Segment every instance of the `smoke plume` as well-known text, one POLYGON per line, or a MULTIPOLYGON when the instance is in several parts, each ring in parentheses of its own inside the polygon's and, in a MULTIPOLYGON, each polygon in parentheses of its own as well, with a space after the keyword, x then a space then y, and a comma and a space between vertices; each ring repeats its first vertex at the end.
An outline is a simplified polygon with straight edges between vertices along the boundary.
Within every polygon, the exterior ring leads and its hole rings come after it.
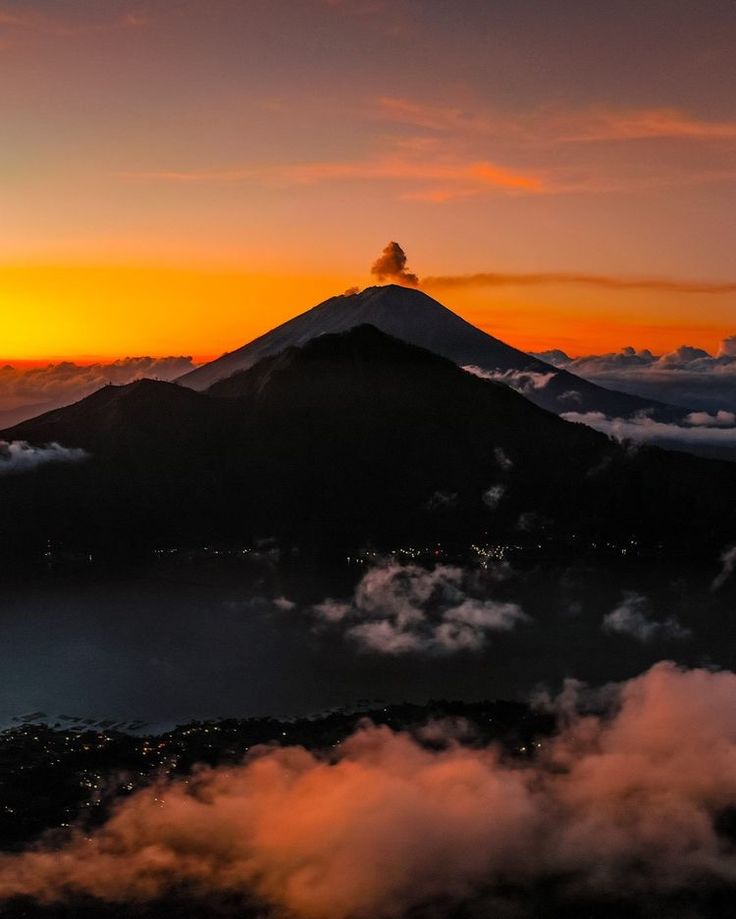
POLYGON ((371 274, 381 283, 386 282, 412 286, 417 286, 420 282, 416 275, 406 270, 407 257, 401 246, 395 241, 389 242, 371 268, 371 274))
POLYGON ((649 290, 680 294, 731 294, 736 292, 736 282, 690 281, 666 278, 627 277, 570 273, 565 272, 523 273, 495 272, 452 276, 434 276, 422 278, 422 286, 437 289, 452 289, 482 287, 521 286, 547 286, 552 285, 597 287, 610 290, 649 290))

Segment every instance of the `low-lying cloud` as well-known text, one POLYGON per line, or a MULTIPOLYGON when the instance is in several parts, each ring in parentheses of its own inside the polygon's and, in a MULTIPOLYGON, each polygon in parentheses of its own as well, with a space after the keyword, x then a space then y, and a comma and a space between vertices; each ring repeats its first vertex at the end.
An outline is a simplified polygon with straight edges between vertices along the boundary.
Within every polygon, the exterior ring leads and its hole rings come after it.
POLYGON ((492 600, 481 596, 482 590, 472 574, 454 566, 440 565, 431 570, 415 565, 401 565, 395 562, 388 562, 369 570, 359 582, 349 601, 328 599, 311 608, 319 624, 341 628, 346 639, 369 651, 390 655, 415 654, 450 654, 462 651, 478 651, 484 647, 493 633, 509 631, 529 619, 517 604, 492 600))
POLYGON ((647 598, 635 592, 627 592, 620 603, 604 617, 602 627, 606 632, 628 636, 644 643, 657 639, 685 639, 691 635, 690 630, 684 627, 672 616, 662 620, 655 619, 651 616, 647 598))
POLYGON ((721 424, 727 424, 727 416, 733 415, 736 404, 736 335, 722 339, 715 355, 701 348, 684 345, 671 352, 657 355, 648 349, 637 350, 629 346, 617 352, 572 358, 559 349, 533 355, 559 368, 567 370, 593 382, 646 398, 655 399, 695 410, 695 414, 721 415, 721 424))
POLYGON ((488 370, 475 365, 465 365, 462 369, 471 374, 480 378, 505 384, 524 394, 544 388, 556 374, 555 372, 541 373, 543 372, 510 370, 503 371, 497 370, 488 370))
POLYGON ((254 898, 277 915, 309 919, 353 919, 432 915, 466 904, 494 915, 530 915, 538 894, 561 914, 585 897, 636 907, 638 903, 660 904, 656 915, 673 915, 661 906, 682 892, 706 892, 736 879, 736 852, 722 816, 736 807, 736 673, 681 669, 661 662, 643 675, 608 690, 603 712, 582 715, 573 684, 559 700, 560 726, 556 735, 541 742, 530 758, 510 758, 494 747, 464 745, 455 732, 434 724, 429 746, 421 735, 367 725, 323 756, 295 746, 254 750, 241 765, 200 770, 185 778, 161 781, 123 801, 99 830, 73 833, 67 843, 0 856, 0 898, 27 896, 48 904, 84 895, 117 903, 149 901, 183 888, 192 899, 224 894, 254 898))
POLYGON ((659 422, 646 415, 640 415, 625 419, 607 416, 601 412, 565 412, 560 416, 567 421, 584 424, 621 442, 647 443, 664 447, 687 449, 696 447, 712 449, 720 448, 726 451, 736 450, 736 426, 726 427, 717 424, 710 426, 700 423, 694 425, 659 422))
POLYGON ((503 498, 507 488, 502 484, 496 484, 491 486, 483 493, 482 498, 483 503, 491 510, 496 510, 503 498))
POLYGON ((27 369, 16 368, 10 365, 0 367, 0 425, 8 426, 28 417, 81 399, 108 383, 123 385, 144 377, 155 378, 170 381, 194 369, 191 357, 127 357, 112 362, 81 365, 68 361, 27 369))
POLYGON ((41 446, 34 446, 24 441, 9 441, 0 440, 0 476, 18 474, 31 471, 40 466, 55 463, 74 463, 85 459, 88 455, 83 449, 65 447, 57 443, 52 443, 41 446))

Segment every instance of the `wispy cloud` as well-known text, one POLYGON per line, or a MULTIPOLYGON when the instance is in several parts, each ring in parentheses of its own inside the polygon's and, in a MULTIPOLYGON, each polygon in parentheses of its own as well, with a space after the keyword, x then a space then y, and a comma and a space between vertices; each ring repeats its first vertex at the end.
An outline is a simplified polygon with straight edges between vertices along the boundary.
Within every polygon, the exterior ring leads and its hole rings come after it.
MULTIPOLYGON (((405 129, 421 135, 411 141, 434 140, 465 155, 524 163, 527 171, 545 175, 544 190, 546 194, 606 194, 655 191, 675 186, 733 182, 736 178, 731 156, 736 137, 736 120, 709 120, 676 108, 619 109, 597 106, 566 110, 557 106, 512 113, 467 103, 463 105, 430 102, 399 96, 382 96, 374 103, 373 118, 392 125, 395 132, 405 129), (635 145, 647 142, 659 144, 657 154, 643 159, 635 145), (683 161, 681 142, 697 144, 697 155, 692 145, 683 161)), ((438 191, 433 197, 441 201, 438 191)))
POLYGON ((537 390, 543 389, 556 374, 554 372, 544 373, 529 371, 508 370, 504 371, 496 370, 487 370, 475 365, 465 365, 462 369, 471 374, 480 378, 502 383, 511 387, 524 394, 537 390))
POLYGON ((736 544, 724 550, 720 557, 721 565, 721 570, 711 583, 711 591, 719 590, 731 576, 736 568, 736 544))
MULTIPOLYGON (((404 97, 383 96, 363 111, 369 119, 386 122, 391 131, 376 141, 374 149, 361 158, 287 162, 282 164, 242 163, 192 168, 131 169, 118 174, 122 178, 185 184, 222 184, 252 182, 275 186, 304 186, 343 182, 381 183, 401 200, 446 203, 490 194, 537 195, 604 194, 656 190, 674 186, 735 181, 736 173, 731 161, 715 155, 684 167, 675 162, 624 161, 601 153, 603 147, 590 141, 666 138, 695 138, 722 142, 736 139, 736 123, 707 121, 673 110, 610 111, 601 109, 566 112, 551 110, 510 115, 454 105, 430 104, 404 97), (579 141, 580 151, 571 156, 569 150, 579 141)), ((560 275, 515 279, 514 283, 604 283, 586 276, 560 275)), ((502 283, 498 275, 477 275, 471 283, 502 283)), ((636 285, 668 290, 656 279, 639 279, 636 285)), ((607 286, 625 286, 613 278, 607 286)))
POLYGON ((385 97, 378 99, 376 113, 379 118, 405 125, 437 132, 451 132, 484 136, 514 128, 512 120, 500 115, 495 116, 482 112, 469 112, 458 106, 446 106, 434 104, 428 104, 402 97, 385 97))
POLYGON ((0 5, 0 28, 9 33, 19 33, 26 32, 55 35, 61 37, 70 37, 83 34, 114 29, 139 28, 149 25, 152 20, 148 15, 134 9, 112 17, 104 15, 91 15, 73 18, 65 16, 56 10, 50 13, 43 13, 30 8, 30 3, 27 8, 16 9, 0 5))
POLYGON ((723 448, 728 451, 736 451, 736 426, 726 427, 720 424, 709 426, 698 424, 692 425, 660 422, 644 415, 628 419, 607 416, 601 412, 567 412, 560 415, 563 419, 575 423, 582 423, 621 442, 646 443, 658 445, 665 447, 686 449, 695 447, 708 448, 723 448))
POLYGON ((631 141, 653 139, 682 139, 698 141, 736 140, 736 120, 715 121, 702 118, 674 107, 654 109, 617 109, 598 106, 566 111, 558 108, 549 108, 513 114, 489 111, 481 107, 475 110, 461 106, 426 103, 404 97, 380 97, 376 106, 377 117, 403 125, 440 133, 452 133, 468 137, 487 137, 496 136, 527 143, 536 143, 544 146, 599 141, 631 141))
POLYGON ((498 272, 483 272, 464 275, 438 276, 427 276, 422 279, 422 287, 450 289, 480 287, 523 286, 572 286, 595 287, 613 290, 649 290, 674 293, 697 294, 729 294, 736 293, 736 281, 704 281, 667 278, 634 277, 556 272, 532 272, 528 273, 498 272))
POLYGON ((736 121, 714 121, 702 119, 674 108, 619 111, 596 110, 576 116, 577 127, 573 127, 569 134, 562 132, 559 139, 566 142, 617 141, 631 141, 662 138, 701 141, 711 141, 736 140, 736 121))
POLYGON ((185 170, 170 169, 158 170, 134 170, 118 173, 121 178, 189 184, 222 184, 257 181, 274 184, 301 185, 354 181, 365 182, 384 182, 399 186, 399 198, 440 201, 498 191, 512 193, 536 193, 545 189, 542 175, 513 170, 486 160, 464 160, 452 157, 406 156, 393 155, 353 161, 323 161, 287 164, 280 166, 242 166, 219 169, 185 170))

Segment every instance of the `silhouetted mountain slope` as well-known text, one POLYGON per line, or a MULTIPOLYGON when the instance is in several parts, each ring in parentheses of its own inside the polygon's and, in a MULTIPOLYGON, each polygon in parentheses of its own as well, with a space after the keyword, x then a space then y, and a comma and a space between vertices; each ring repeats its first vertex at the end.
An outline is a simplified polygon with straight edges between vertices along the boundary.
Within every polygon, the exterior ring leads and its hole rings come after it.
POLYGON ((734 466, 656 450, 628 451, 586 427, 567 423, 505 386, 477 378, 438 356, 363 325, 343 334, 321 336, 301 348, 290 348, 200 393, 171 384, 148 381, 103 389, 77 404, 23 423, 0 436, 40 444, 52 441, 86 449, 92 456, 82 463, 44 467, 24 475, 0 476, 3 542, 39 546, 47 538, 77 545, 164 545, 171 542, 205 543, 213 539, 248 541, 266 535, 303 545, 324 544, 350 549, 371 540, 387 548, 392 543, 494 541, 572 543, 603 539, 720 549, 725 539, 736 535, 736 523, 721 512, 736 495, 734 466))
POLYGON ((550 375, 544 385, 534 389, 529 379, 520 381, 527 384, 526 395, 537 404, 557 413, 568 411, 599 411, 612 416, 627 417, 643 411, 654 412, 655 416, 667 420, 681 416, 683 411, 650 400, 606 389, 544 362, 512 347, 477 328, 420 290, 394 285, 367 288, 356 294, 333 297, 240 348, 185 375, 179 382, 200 391, 223 379, 291 346, 300 346, 320 335, 341 332, 362 324, 371 324, 388 334, 441 355, 461 366, 474 365, 490 372, 550 375))
POLYGON ((75 444, 96 452, 109 450, 112 445, 117 450, 125 444, 139 446, 149 437, 160 438, 164 433, 169 437, 176 437, 178 432, 184 435, 198 423, 204 424, 211 414, 208 405, 190 390, 172 383, 143 379, 122 386, 108 385, 73 405, 53 410, 19 424, 11 429, 15 439, 25 439, 48 442, 73 438, 75 444))

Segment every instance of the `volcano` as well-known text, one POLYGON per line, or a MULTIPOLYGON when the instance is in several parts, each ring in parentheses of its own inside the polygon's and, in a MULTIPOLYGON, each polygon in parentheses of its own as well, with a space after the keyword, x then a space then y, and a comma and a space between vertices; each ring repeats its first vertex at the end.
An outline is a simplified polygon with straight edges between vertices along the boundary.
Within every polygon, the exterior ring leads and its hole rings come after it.
POLYGON ((523 352, 484 332, 420 290, 390 284, 370 287, 358 293, 335 296, 286 322, 247 344, 181 377, 178 382, 194 390, 203 391, 238 372, 249 368, 265 357, 272 356, 290 347, 299 347, 322 335, 343 332, 361 325, 371 325, 387 334, 440 355, 460 366, 473 368, 519 390, 534 403, 558 414, 565 412, 601 412, 608 416, 625 418, 644 413, 663 421, 672 421, 683 415, 683 410, 599 386, 523 352))

